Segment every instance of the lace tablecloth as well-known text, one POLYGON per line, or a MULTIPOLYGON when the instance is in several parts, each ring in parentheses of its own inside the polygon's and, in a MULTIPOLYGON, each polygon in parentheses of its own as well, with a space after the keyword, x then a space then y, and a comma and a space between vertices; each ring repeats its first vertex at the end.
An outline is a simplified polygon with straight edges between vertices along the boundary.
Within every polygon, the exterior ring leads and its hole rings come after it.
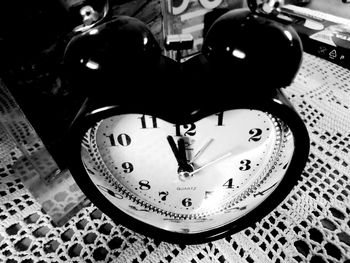
POLYGON ((10 142, 4 131, 0 131, 0 262, 133 262, 192 262, 318 262, 350 262, 350 108, 350 71, 305 53, 302 66, 293 84, 286 89, 286 93, 307 126, 311 141, 311 149, 308 162, 302 174, 302 179, 284 201, 266 217, 255 225, 236 234, 214 242, 200 245, 175 245, 150 239, 113 222, 92 204, 83 208, 62 227, 57 227, 52 224, 49 216, 43 212, 40 205, 22 183, 19 175, 15 174, 12 164, 20 152, 10 142))

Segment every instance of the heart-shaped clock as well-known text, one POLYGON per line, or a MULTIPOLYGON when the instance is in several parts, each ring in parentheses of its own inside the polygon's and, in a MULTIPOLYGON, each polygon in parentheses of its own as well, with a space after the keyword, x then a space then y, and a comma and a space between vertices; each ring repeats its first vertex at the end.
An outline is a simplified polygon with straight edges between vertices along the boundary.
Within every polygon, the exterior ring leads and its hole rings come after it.
POLYGON ((181 64, 161 55, 159 47, 151 33, 144 24, 134 18, 121 16, 93 28, 75 37, 67 47, 65 63, 75 77, 73 83, 89 96, 72 126, 69 137, 69 168, 78 184, 91 200, 116 222, 124 224, 131 229, 155 238, 176 243, 202 243, 217 239, 241 230, 259 220, 277 206, 287 195, 296 183, 306 162, 309 149, 309 137, 303 122, 283 94, 281 88, 289 84, 299 68, 302 53, 299 39, 293 29, 279 20, 243 9, 228 12, 213 24, 204 41, 203 52, 181 64), (271 39, 261 41, 262 50, 257 52, 255 39, 262 29, 271 39), (263 66, 262 60, 268 58, 274 63, 284 63, 280 65, 272 64, 276 79, 263 66), (285 60, 279 58, 285 52, 289 53, 284 55, 285 60), (287 73, 279 69, 284 65, 287 73))

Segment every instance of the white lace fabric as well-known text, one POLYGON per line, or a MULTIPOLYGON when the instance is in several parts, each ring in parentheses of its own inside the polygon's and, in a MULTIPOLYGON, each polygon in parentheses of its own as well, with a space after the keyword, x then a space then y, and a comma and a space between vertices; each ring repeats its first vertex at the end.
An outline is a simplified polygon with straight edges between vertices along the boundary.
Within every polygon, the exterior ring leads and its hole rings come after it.
MULTIPOLYGON (((350 71, 339 66, 305 53, 301 69, 292 85, 284 91, 304 121, 309 132, 311 146, 308 162, 302 174, 302 178, 283 202, 267 216, 253 226, 233 235, 214 242, 198 245, 178 245, 157 241, 134 232, 112 221, 92 204, 84 207, 62 227, 56 227, 49 216, 43 212, 39 203, 22 183, 19 175, 15 173, 12 166, 21 153, 4 131, 0 129, 0 262, 124 262, 179 262, 183 263, 210 262, 313 262, 350 262, 350 102, 350 71)), ((0 113, 5 115, 11 106, 0 100, 0 113)))

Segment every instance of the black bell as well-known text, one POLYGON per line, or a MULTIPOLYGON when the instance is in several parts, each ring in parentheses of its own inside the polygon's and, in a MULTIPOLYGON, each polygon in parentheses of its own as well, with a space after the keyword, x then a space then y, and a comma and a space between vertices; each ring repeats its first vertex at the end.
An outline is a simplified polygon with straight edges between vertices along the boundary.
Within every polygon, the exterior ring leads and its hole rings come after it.
POLYGON ((205 57, 220 75, 224 78, 247 85, 255 85, 259 88, 269 86, 273 88, 277 88, 289 85, 294 78, 299 68, 302 58, 302 46, 300 38, 292 27, 285 21, 275 16, 256 13, 246 9, 236 9, 228 12, 216 20, 210 28, 205 38, 202 51, 205 57))
POLYGON ((121 98, 125 101, 128 101, 127 96, 134 95, 143 90, 145 86, 152 86, 150 83, 155 81, 152 77, 158 69, 161 57, 161 50, 157 41, 147 26, 138 19, 126 16, 119 16, 109 21, 103 23, 73 37, 67 47, 65 52, 64 63, 65 69, 74 88, 90 97, 108 97, 121 98))

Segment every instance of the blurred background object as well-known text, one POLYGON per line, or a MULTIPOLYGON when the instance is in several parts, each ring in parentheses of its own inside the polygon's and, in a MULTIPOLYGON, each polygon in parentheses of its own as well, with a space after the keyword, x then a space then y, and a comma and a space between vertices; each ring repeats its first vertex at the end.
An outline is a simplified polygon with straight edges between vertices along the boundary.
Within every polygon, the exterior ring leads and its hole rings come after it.
MULTIPOLYGON (((191 34, 193 38, 193 47, 186 50, 183 50, 181 56, 185 59, 199 52, 203 43, 203 39, 211 24, 221 15, 230 10, 243 7, 245 1, 241 0, 217 0, 213 1, 207 0, 192 1, 188 0, 165 0, 161 2, 162 12, 164 17, 162 25, 164 38, 169 35, 180 35, 191 34)), ((170 50, 165 53, 166 55, 174 59, 176 55, 176 51, 170 50)))
POLYGON ((62 59, 66 45, 76 33, 81 26, 89 26, 105 17, 106 6, 107 0, 101 5, 102 1, 70 1, 66 3, 56 1, 48 2, 40 0, 36 1, 26 1, 20 0, 15 2, 0 2, 0 9, 3 11, 0 20, 0 133, 6 134, 7 142, 0 141, 1 157, 8 155, 5 160, 1 158, 0 162, 4 162, 10 158, 13 165, 14 177, 20 179, 36 200, 41 204, 43 211, 49 215, 54 225, 62 225, 82 207, 87 201, 66 168, 64 154, 70 149, 65 148, 65 133, 85 98, 79 91, 73 89, 63 76, 62 59), (91 4, 97 16, 95 21, 84 21, 84 17, 90 19, 86 12, 80 17, 75 14, 81 11, 76 9, 79 2, 83 8, 84 3, 91 4))
POLYGON ((323 12, 338 16, 345 18, 350 19, 350 5, 344 4, 344 1, 340 0, 310 0, 310 2, 306 7, 314 10, 323 12))

